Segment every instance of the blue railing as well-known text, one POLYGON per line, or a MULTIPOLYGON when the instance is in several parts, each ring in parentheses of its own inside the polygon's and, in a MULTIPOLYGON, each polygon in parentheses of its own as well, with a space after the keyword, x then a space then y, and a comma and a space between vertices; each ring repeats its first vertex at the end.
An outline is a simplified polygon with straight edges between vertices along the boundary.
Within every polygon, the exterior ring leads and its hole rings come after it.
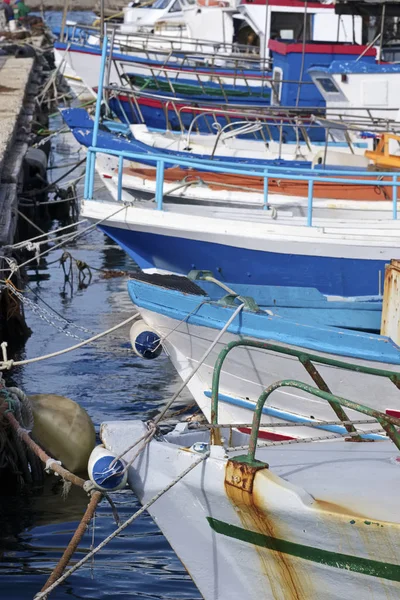
POLYGON ((103 89, 104 77, 107 55, 107 37, 105 37, 103 46, 94 127, 93 131, 92 146, 88 149, 84 196, 89 200, 93 198, 96 153, 108 154, 119 158, 118 178, 118 200, 122 199, 123 160, 142 162, 145 157, 146 163, 153 163, 156 168, 156 182, 155 199, 158 211, 163 209, 163 190, 165 166, 177 166, 210 172, 243 175, 263 178, 264 182, 263 191, 264 195, 263 208, 268 210, 268 201, 269 179, 275 179, 297 181, 308 181, 307 225, 312 227, 314 186, 315 182, 320 183, 336 183, 344 186, 355 185, 392 188, 392 219, 397 220, 398 175, 391 172, 379 172, 379 180, 378 173, 364 173, 360 178, 360 171, 346 170, 325 169, 323 173, 309 168, 305 169, 290 167, 265 166, 261 165, 233 164, 227 161, 197 160, 190 157, 181 157, 167 156, 161 153, 147 154, 109 149, 99 148, 97 144, 103 89), (374 179, 364 179, 370 176, 374 179))

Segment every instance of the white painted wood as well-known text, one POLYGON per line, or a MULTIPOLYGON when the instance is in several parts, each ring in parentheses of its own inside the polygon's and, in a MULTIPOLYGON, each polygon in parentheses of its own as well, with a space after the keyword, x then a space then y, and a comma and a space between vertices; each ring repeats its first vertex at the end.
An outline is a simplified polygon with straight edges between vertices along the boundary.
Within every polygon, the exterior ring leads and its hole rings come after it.
MULTIPOLYGON (((399 582, 354 571, 353 558, 361 558, 378 563, 400 564, 398 495, 400 491, 398 452, 388 441, 375 444, 322 443, 268 448, 256 452, 258 458, 271 466, 256 473, 252 495, 241 491, 236 497, 225 484, 227 458, 222 447, 211 447, 211 456, 151 506, 149 512, 166 537, 194 580, 205 600, 343 600, 349 598, 372 598, 376 600, 397 600, 400 590, 399 582), (324 552, 325 563, 294 556, 292 546, 281 553, 215 532, 206 519, 210 517, 245 531, 250 531, 324 552), (347 556, 349 561, 339 559, 335 553, 347 556)), ((200 456, 193 448, 194 441, 208 442, 206 432, 176 432, 159 441, 153 440, 129 470, 129 485, 142 503, 147 502, 200 456)), ((101 437, 107 448, 120 454, 145 432, 145 426, 137 421, 121 421, 102 424, 101 437)), ((125 458, 133 457, 133 450, 125 458)))

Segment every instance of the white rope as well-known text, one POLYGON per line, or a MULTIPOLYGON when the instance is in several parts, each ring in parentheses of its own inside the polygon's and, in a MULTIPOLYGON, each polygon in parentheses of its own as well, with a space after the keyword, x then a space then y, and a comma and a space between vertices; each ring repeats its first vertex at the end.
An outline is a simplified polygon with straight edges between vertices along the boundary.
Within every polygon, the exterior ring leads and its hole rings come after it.
MULTIPOLYGON (((29 243, 34 242, 42 238, 50 235, 55 234, 87 222, 87 219, 83 219, 83 220, 76 222, 70 224, 60 228, 46 232, 43 232, 42 234, 24 241, 11 245, 4 246, 3 248, 12 249, 19 249, 25 247, 29 243)), ((49 242, 49 239, 44 241, 49 242)))
POLYGON ((50 458, 46 461, 45 466, 45 472, 49 474, 52 472, 56 475, 58 474, 52 469, 52 465, 57 464, 61 466, 62 466, 62 462, 54 459, 52 458, 50 458))
POLYGON ((160 336, 159 342, 157 345, 151 352, 156 352, 160 346, 162 346, 164 341, 173 333, 195 313, 204 303, 210 301, 208 300, 203 300, 203 301, 199 303, 196 307, 181 320, 180 320, 174 328, 169 331, 166 335, 162 336, 160 336))
POLYGON ((127 204, 125 204, 114 212, 99 220, 89 226, 83 230, 75 233, 68 236, 61 242, 44 251, 30 259, 21 264, 17 264, 15 270, 10 270, 11 274, 41 257, 56 249, 60 247, 66 243, 75 239, 85 234, 94 228, 101 223, 109 219, 127 208, 127 204))
POLYGON ((203 355, 197 365, 185 379, 171 399, 157 416, 152 423, 152 430, 142 436, 142 438, 129 447, 117 457, 114 459, 113 463, 120 459, 132 449, 143 439, 145 439, 145 441, 135 456, 133 461, 137 456, 151 440, 154 436, 156 432, 156 426, 165 415, 166 413, 186 386, 187 384, 197 372, 219 341, 233 321, 243 308, 245 304, 241 304, 237 308, 203 355))
POLYGON ((177 391, 161 412, 154 420, 155 425, 157 425, 183 390, 187 384, 197 372, 217 344, 221 338, 225 333, 238 314, 240 313, 244 306, 244 304, 240 304, 228 320, 227 322, 218 334, 212 343, 202 356, 198 364, 192 371, 185 379, 177 391))
POLYGON ((122 327, 138 317, 140 313, 135 313, 135 314, 122 322, 107 330, 75 345, 68 348, 45 355, 25 360, 19 361, 15 361, 11 360, 5 361, 0 362, 0 370, 5 370, 9 369, 14 366, 18 366, 33 363, 52 358, 56 357, 80 348, 101 338, 122 327))
POLYGON ((153 497, 129 518, 111 534, 106 538, 58 579, 50 586, 46 590, 34 596, 34 600, 42 600, 46 598, 48 594, 52 591, 68 578, 73 573, 84 564, 124 530, 162 496, 181 480, 191 471, 202 462, 209 457, 209 453, 206 453, 195 461, 178 476, 153 497))

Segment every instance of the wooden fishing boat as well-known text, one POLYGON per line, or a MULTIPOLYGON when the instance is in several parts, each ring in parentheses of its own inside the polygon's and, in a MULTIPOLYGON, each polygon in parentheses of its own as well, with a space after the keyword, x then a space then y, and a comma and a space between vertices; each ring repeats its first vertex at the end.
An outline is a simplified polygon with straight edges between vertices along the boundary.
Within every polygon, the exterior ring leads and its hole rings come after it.
MULTIPOLYGON (((219 409, 222 422, 233 423, 250 422, 260 393, 276 380, 283 379, 288 372, 296 379, 316 382, 342 396, 352 399, 361 397, 374 409, 400 415, 400 394, 393 382, 400 370, 400 349, 390 338, 380 334, 380 299, 328 300, 314 291, 302 289, 230 284, 231 294, 200 272, 195 274, 199 279, 192 282, 180 277, 156 275, 140 275, 128 281, 128 290, 147 327, 133 324, 130 338, 135 349, 138 337, 145 331, 152 332, 161 341, 182 380, 195 366, 199 368, 187 385, 199 407, 210 421, 215 394, 212 365, 219 364, 219 409), (203 362, 202 355, 221 331, 218 342, 203 362), (232 347, 223 360, 218 356, 228 343, 232 347), (244 306, 240 315, 233 316, 242 302, 244 306), (351 360, 353 367, 347 368, 345 363, 351 360), (249 344, 241 344, 244 338, 249 344)), ((332 407, 299 391, 278 390, 262 414, 263 425, 274 436, 268 425, 280 420, 295 423, 295 427, 286 426, 278 431, 282 439, 312 437, 313 431, 307 426, 316 419, 327 423, 326 430, 331 431, 329 423, 333 416, 332 407)))
MULTIPOLYGON (((340 600, 353 597, 396 600, 400 591, 400 523, 396 500, 400 490, 398 472, 400 441, 396 428, 400 422, 368 407, 333 395, 298 381, 288 380, 271 385, 260 398, 259 407, 269 403, 274 389, 305 389, 312 397, 334 402, 341 408, 354 407, 359 418, 374 417, 387 429, 392 440, 355 444, 332 440, 298 443, 257 441, 260 431, 258 415, 254 418, 250 437, 226 425, 218 429, 219 420, 205 426, 180 423, 172 432, 152 438, 136 460, 137 443, 150 433, 145 424, 135 420, 104 423, 101 428, 101 439, 108 452, 125 460, 129 486, 154 519, 185 566, 205 600, 244 598, 248 600, 340 600)), ((113 484, 108 470, 107 490, 113 484)))

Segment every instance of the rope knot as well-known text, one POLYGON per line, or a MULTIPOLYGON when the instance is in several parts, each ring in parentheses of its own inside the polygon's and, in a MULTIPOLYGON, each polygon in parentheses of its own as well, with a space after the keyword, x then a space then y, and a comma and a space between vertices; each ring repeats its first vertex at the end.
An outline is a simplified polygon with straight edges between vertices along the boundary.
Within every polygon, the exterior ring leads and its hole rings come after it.
POLYGON ((90 480, 86 480, 83 485, 83 488, 86 493, 90 496, 96 491, 98 491, 96 487, 92 481, 90 480))
POLYGON ((52 458, 50 458, 46 461, 45 466, 45 471, 47 474, 51 474, 52 471, 56 476, 58 475, 54 470, 53 472, 52 466, 53 464, 57 464, 61 466, 63 466, 62 465, 61 461, 56 460, 52 458))
POLYGON ((27 250, 35 253, 35 257, 37 265, 39 265, 40 261, 40 243, 36 242, 29 242, 26 244, 26 248, 27 250))

